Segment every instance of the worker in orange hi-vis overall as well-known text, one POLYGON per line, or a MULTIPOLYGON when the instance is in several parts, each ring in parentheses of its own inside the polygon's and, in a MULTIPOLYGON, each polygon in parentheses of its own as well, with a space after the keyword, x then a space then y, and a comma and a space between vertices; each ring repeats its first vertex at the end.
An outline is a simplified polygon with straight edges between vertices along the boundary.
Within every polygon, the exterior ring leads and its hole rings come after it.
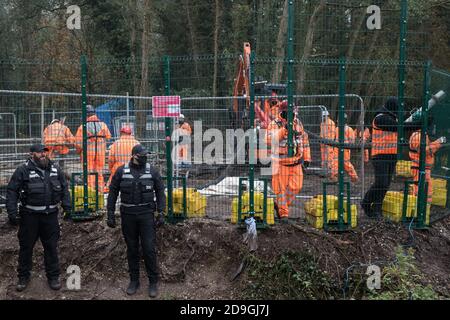
MULTIPOLYGON (((326 139, 335 141, 336 127, 335 123, 329 116, 329 112, 326 110, 322 112, 322 121, 320 127, 320 137, 326 139)), ((322 168, 327 170, 327 174, 331 172, 333 161, 333 148, 325 144, 320 145, 321 154, 322 168)))
POLYGON ((178 160, 181 164, 185 164, 189 161, 188 156, 188 150, 189 146, 185 141, 183 144, 183 136, 191 136, 192 132, 192 129, 188 122, 185 121, 185 118, 183 114, 180 114, 178 121, 178 125, 177 128, 179 131, 179 135, 178 156, 178 160))
MULTIPOLYGON (((358 176, 355 169, 351 162, 351 153, 350 149, 344 149, 344 169, 349 175, 352 182, 355 183, 358 181, 358 176)), ((344 143, 349 144, 354 144, 356 139, 356 135, 354 130, 349 126, 347 124, 347 114, 344 117, 345 124, 344 131, 344 143)), ((331 168, 332 169, 331 174, 331 180, 336 180, 338 175, 338 170, 339 148, 333 148, 333 160, 331 168)), ((335 138, 338 143, 339 140, 339 126, 337 126, 335 130, 335 138)))
POLYGON ((294 154, 290 158, 288 154, 288 141, 287 116, 287 112, 283 111, 279 115, 272 123, 266 133, 266 143, 271 144, 272 160, 272 188, 276 196, 275 207, 282 223, 287 223, 289 214, 289 206, 295 198, 295 195, 301 191, 303 183, 303 167, 308 168, 311 159, 308 135, 304 130, 301 122, 298 118, 294 118, 293 127, 294 134, 293 138, 294 146, 294 154))
MULTIPOLYGON (((446 137, 444 136, 432 142, 431 142, 427 134, 426 141, 426 148, 425 171, 425 179, 428 184, 428 188, 427 203, 431 204, 432 200, 432 192, 433 192, 431 176, 431 169, 434 164, 435 153, 441 148, 442 144, 446 144, 446 137)), ((419 130, 413 133, 410 138, 409 143, 409 154, 411 161, 411 171, 415 182, 419 182, 419 171, 420 149, 421 131, 419 130)), ((412 184, 412 190, 413 194, 417 196, 418 192, 418 184, 412 184)))
MULTIPOLYGON (((63 157, 69 153, 69 147, 75 143, 75 138, 69 128, 59 119, 54 119, 45 129, 43 133, 43 140, 44 144, 49 150, 48 157, 52 160, 58 155, 63 157)), ((59 161, 59 166, 64 170, 64 158, 59 161)))
MULTIPOLYGON (((111 134, 106 124, 98 119, 95 113, 95 109, 91 105, 87 105, 87 161, 88 173, 98 173, 98 190, 103 193, 105 185, 104 186, 103 170, 105 165, 106 149, 106 141, 111 138, 111 134)), ((81 125, 78 129, 75 137, 76 141, 76 147, 81 156, 81 161, 83 161, 83 130, 81 125)), ((95 175, 88 175, 88 187, 95 189, 95 175)))
POLYGON ((117 168, 128 163, 131 157, 131 152, 134 146, 140 144, 133 136, 131 128, 127 126, 123 126, 120 131, 121 135, 119 139, 112 144, 109 150, 108 164, 110 175, 107 185, 106 189, 108 190, 112 178, 116 172, 117 168))

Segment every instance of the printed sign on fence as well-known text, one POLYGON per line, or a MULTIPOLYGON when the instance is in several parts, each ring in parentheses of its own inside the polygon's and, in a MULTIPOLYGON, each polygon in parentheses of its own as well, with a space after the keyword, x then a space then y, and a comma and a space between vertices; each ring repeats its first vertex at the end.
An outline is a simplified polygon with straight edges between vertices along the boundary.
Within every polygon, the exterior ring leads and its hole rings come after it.
POLYGON ((153 118, 166 117, 173 117, 177 118, 180 114, 180 110, 181 100, 180 96, 152 96, 152 114, 153 118))

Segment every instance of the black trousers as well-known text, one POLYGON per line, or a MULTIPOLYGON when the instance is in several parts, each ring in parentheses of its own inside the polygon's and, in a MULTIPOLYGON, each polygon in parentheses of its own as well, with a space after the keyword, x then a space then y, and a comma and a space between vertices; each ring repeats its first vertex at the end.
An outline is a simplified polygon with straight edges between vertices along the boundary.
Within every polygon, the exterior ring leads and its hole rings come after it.
POLYGON ((32 261, 33 251, 36 241, 40 239, 44 249, 44 259, 46 275, 48 279, 55 279, 59 277, 60 273, 59 261, 57 249, 57 244, 60 237, 60 228, 58 220, 58 213, 56 212, 48 214, 24 212, 21 212, 18 234, 19 243, 20 247, 19 251, 18 268, 17 270, 19 278, 29 278, 32 267, 32 261))
POLYGON ((156 233, 153 213, 133 214, 127 214, 122 212, 121 217, 122 232, 127 246, 127 255, 130 278, 132 280, 138 280, 140 271, 139 263, 140 263, 139 243, 141 244, 146 271, 150 283, 156 283, 158 280, 158 273, 156 251, 156 233))
POLYGON ((372 159, 372 163, 374 170, 375 181, 366 193, 362 202, 362 206, 366 212, 377 213, 381 214, 382 208, 382 204, 385 196, 390 186, 393 176, 395 172, 396 164, 397 160, 395 155, 387 155, 372 159))

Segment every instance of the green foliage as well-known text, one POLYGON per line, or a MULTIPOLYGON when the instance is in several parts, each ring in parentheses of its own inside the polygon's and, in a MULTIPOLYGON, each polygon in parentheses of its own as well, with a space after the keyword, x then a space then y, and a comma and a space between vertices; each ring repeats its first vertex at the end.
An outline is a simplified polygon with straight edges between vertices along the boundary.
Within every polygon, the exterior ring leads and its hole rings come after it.
POLYGON ((368 299, 385 300, 430 300, 439 299, 439 296, 430 285, 425 286, 422 284, 423 276, 421 272, 417 267, 415 261, 414 253, 412 249, 410 249, 405 253, 401 247, 398 247, 396 251, 396 263, 384 268, 381 281, 381 290, 370 291, 368 299))
POLYGON ((252 255, 247 257, 248 261, 247 267, 248 279, 244 291, 243 298, 248 299, 328 299, 334 295, 334 290, 330 276, 319 268, 315 259, 311 254, 304 252, 295 252, 289 251, 279 255, 272 261, 264 261, 252 255))

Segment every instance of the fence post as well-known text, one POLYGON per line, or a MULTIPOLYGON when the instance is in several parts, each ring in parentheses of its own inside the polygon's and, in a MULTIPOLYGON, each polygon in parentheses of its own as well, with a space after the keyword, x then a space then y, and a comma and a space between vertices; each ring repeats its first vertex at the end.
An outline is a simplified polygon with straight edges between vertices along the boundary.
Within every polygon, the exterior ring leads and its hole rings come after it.
POLYGON ((293 92, 293 69, 294 49, 293 45, 294 10, 294 2, 291 0, 289 0, 288 13, 288 36, 287 57, 288 61, 287 66, 287 74, 288 80, 287 87, 288 111, 287 109, 288 132, 288 156, 291 157, 294 155, 293 130, 293 92))
MULTIPOLYGON (((166 159, 167 181, 167 212, 169 221, 173 221, 173 168, 171 152, 172 150, 171 134, 172 126, 172 118, 166 116, 165 121, 166 150, 166 159)), ((170 95, 170 56, 164 56, 164 72, 165 90, 164 95, 170 95)))
POLYGON ((344 148, 343 148, 345 132, 344 130, 345 126, 344 120, 345 104, 346 62, 345 58, 341 56, 339 64, 339 98, 338 121, 339 138, 338 161, 338 229, 341 231, 345 229, 343 216, 344 212, 344 205, 343 201, 344 195, 344 148))
POLYGON ((41 95, 41 131, 40 129, 41 137, 41 143, 44 144, 44 134, 43 136, 44 128, 44 123, 45 111, 44 113, 45 105, 45 96, 43 95, 41 95))
POLYGON ((87 156, 87 112, 86 114, 87 98, 86 86, 87 80, 87 65, 86 56, 82 54, 81 59, 81 80, 82 102, 82 123, 83 141, 82 139, 83 151, 82 155, 83 161, 82 165, 83 167, 83 202, 84 214, 87 215, 88 213, 88 185, 87 183, 88 179, 87 156))
POLYGON ((405 85, 405 73, 406 51, 407 22, 408 6, 407 0, 401 0, 401 7, 400 30, 399 56, 398 75, 398 100, 399 104, 398 115, 398 121, 399 125, 398 132, 398 151, 397 156, 399 160, 403 159, 403 152, 404 146, 408 143, 405 141, 404 126, 404 117, 405 103, 404 99, 405 85))
POLYGON ((250 56, 249 76, 250 88, 250 103, 249 118, 250 122, 249 151, 249 216, 253 218, 255 213, 254 206, 254 178, 255 158, 256 144, 255 142, 256 138, 256 134, 254 126, 255 114, 255 92, 254 88, 255 82, 254 74, 255 58, 255 54, 253 51, 250 56))
POLYGON ((430 97, 430 77, 431 61, 428 61, 425 66, 424 75, 424 100, 422 110, 422 124, 420 140, 419 170, 419 175, 417 201, 417 228, 425 228, 426 217, 427 203, 428 196, 426 193, 426 146, 428 130, 428 106, 427 104, 430 97))

